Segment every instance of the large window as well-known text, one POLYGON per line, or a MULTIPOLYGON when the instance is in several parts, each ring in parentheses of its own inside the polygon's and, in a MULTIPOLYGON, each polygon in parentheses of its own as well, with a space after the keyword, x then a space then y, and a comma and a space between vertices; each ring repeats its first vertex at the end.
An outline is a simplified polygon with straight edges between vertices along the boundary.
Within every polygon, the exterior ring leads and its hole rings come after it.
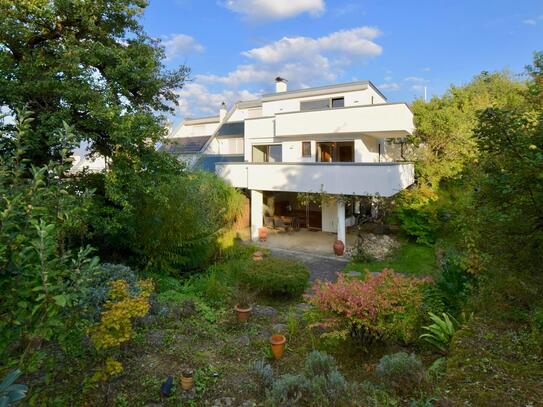
POLYGON ((252 162, 282 162, 282 146, 275 144, 273 145, 254 145, 252 149, 252 162))
POLYGON ((311 142, 309 141, 303 141, 302 144, 302 157, 311 157, 311 142))
POLYGON ((323 142, 317 143, 317 162, 354 162, 354 141, 348 142, 323 142))
POLYGON ((344 107, 344 97, 340 97, 336 98, 330 98, 314 100, 304 101, 300 102, 300 110, 303 111, 319 110, 344 107))

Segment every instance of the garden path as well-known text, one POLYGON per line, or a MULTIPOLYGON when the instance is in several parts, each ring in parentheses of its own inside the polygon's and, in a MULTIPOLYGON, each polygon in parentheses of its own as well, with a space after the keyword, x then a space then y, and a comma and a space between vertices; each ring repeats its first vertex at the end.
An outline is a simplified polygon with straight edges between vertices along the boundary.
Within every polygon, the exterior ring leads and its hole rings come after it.
POLYGON ((318 279, 322 281, 336 281, 336 272, 341 272, 347 264, 349 260, 343 258, 327 256, 305 252, 277 248, 273 248, 269 250, 273 256, 286 258, 299 261, 305 264, 310 269, 310 282, 312 283, 318 279))

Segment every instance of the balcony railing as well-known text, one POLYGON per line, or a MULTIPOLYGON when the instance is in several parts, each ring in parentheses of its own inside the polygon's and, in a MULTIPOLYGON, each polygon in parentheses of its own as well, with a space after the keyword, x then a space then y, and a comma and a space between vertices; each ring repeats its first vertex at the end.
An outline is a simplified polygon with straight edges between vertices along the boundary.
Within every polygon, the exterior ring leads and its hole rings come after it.
POLYGON ((391 196, 406 188, 414 182, 414 169, 412 163, 264 163, 254 163, 243 162, 239 163, 216 163, 216 173, 224 179, 234 187, 268 191, 301 192, 325 192, 331 194, 357 195, 361 196, 370 195, 391 196))
POLYGON ((275 136, 281 137, 290 136, 301 136, 325 134, 341 134, 362 133, 382 138, 395 137, 401 137, 412 134, 414 128, 412 112, 405 103, 389 103, 382 104, 358 106, 310 111, 280 113, 276 115, 275 124, 275 136))

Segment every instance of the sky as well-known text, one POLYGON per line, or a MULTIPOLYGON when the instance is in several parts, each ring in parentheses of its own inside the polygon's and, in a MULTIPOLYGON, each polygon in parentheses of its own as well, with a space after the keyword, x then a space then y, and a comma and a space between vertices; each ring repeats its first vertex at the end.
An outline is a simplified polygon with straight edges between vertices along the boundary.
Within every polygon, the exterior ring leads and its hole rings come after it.
POLYGON ((482 71, 510 70, 514 74, 521 75, 525 66, 531 62, 533 51, 543 50, 543 0, 538 0, 387 0, 151 0, 141 20, 148 35, 162 40, 167 56, 165 63, 169 69, 184 64, 191 68, 190 80, 179 92, 179 106, 173 121, 177 122, 183 118, 218 114, 219 105, 224 100, 230 108, 236 101, 258 98, 260 94, 274 91, 274 77, 281 76, 288 80, 289 90, 359 80, 371 80, 391 102, 403 101, 408 102, 423 96, 425 86, 429 97, 443 94, 451 84, 461 85, 482 71))

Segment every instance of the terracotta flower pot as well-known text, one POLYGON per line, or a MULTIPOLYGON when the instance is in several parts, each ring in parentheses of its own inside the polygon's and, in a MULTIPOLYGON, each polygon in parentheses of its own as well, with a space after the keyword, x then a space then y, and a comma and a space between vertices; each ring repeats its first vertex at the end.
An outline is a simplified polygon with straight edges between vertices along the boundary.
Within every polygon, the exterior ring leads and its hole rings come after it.
POLYGON ((253 261, 262 261, 263 259, 263 253, 261 251, 257 251, 253 253, 252 258, 253 261))
POLYGON ((285 348, 286 342, 286 337, 283 335, 277 334, 270 336, 270 339, 271 349, 275 359, 279 359, 283 356, 285 348))
POLYGON ((236 304, 235 309, 235 310, 237 314, 237 318, 239 322, 247 322, 249 318, 250 314, 252 310, 252 307, 250 306, 247 308, 243 308, 236 304))
POLYGON ((338 256, 342 256, 344 253, 345 247, 344 243, 340 240, 336 240, 333 246, 334 253, 338 256))
POLYGON ((194 380, 192 372, 188 374, 184 372, 181 376, 180 381, 180 382, 182 389, 186 391, 191 390, 194 384, 194 380))
POLYGON ((267 237, 268 231, 266 227, 262 227, 258 229, 259 240, 262 241, 266 241, 267 237))

